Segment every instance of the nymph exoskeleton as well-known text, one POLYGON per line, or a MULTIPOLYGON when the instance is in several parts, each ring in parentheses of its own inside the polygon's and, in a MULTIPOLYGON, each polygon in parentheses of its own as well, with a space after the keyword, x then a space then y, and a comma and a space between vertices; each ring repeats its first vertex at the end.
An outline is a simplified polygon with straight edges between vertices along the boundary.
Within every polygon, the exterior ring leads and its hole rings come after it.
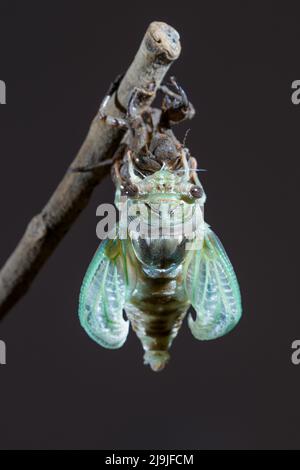
POLYGON ((210 340, 226 334, 236 325, 241 315, 241 303, 238 283, 231 264, 218 238, 204 221, 204 205, 206 197, 197 174, 197 162, 189 153, 188 149, 176 139, 171 129, 174 124, 193 117, 194 109, 173 77, 170 82, 175 91, 165 86, 160 87, 163 94, 161 110, 147 109, 140 115, 137 111, 137 104, 146 92, 138 89, 134 91, 129 102, 126 119, 107 116, 105 112, 106 98, 103 102, 99 112, 99 118, 114 126, 120 126, 128 130, 125 140, 115 156, 112 174, 116 187, 116 204, 118 208, 125 197, 128 217, 131 223, 124 228, 120 222, 114 238, 103 241, 90 264, 81 289, 79 314, 82 326, 95 341, 107 348, 119 348, 125 343, 130 323, 141 341, 145 352, 143 361, 156 371, 163 369, 169 358, 169 349, 190 306, 196 310, 195 320, 189 314, 188 323, 194 337, 200 340, 210 340))

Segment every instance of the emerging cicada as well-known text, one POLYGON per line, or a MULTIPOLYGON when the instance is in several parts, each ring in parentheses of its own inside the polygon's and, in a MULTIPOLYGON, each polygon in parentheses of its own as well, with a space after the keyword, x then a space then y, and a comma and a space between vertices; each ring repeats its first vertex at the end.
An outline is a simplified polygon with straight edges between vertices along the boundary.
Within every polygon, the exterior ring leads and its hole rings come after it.
POLYGON ((145 352, 143 361, 155 371, 163 369, 169 359, 169 349, 190 306, 196 310, 195 321, 190 314, 187 322, 195 338, 201 340, 210 340, 228 333, 239 321, 241 314, 241 301, 238 283, 232 266, 218 238, 204 221, 204 205, 206 197, 197 174, 197 162, 189 153, 188 149, 176 139, 170 126, 194 115, 194 109, 173 77, 171 83, 175 90, 162 86, 163 99, 160 112, 151 108, 141 114, 137 114, 137 101, 143 98, 142 90, 135 90, 129 102, 126 120, 105 115, 106 98, 100 109, 100 117, 110 125, 121 126, 128 130, 126 141, 119 149, 115 158, 112 174, 116 187, 116 205, 120 208, 125 197, 128 217, 126 227, 122 218, 115 232, 114 238, 103 241, 90 264, 81 289, 79 314, 82 325, 91 338, 105 348, 120 348, 125 343, 130 323, 141 342, 145 352), (127 319, 122 315, 125 309, 127 319))

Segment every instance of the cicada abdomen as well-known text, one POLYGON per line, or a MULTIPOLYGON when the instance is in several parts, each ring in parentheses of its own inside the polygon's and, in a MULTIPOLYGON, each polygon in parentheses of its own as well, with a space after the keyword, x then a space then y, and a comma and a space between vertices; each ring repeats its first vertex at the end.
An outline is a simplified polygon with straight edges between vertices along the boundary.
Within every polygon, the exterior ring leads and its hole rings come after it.
MULTIPOLYGON (((241 315, 241 301, 238 283, 231 264, 219 240, 204 220, 204 205, 206 197, 197 173, 197 162, 171 132, 169 123, 193 116, 193 109, 181 88, 172 80, 178 94, 173 92, 168 95, 168 88, 163 88, 166 93, 159 122, 149 130, 150 116, 136 116, 134 102, 141 90, 136 91, 129 103, 127 121, 121 120, 119 125, 128 125, 129 135, 125 146, 115 159, 113 170, 113 179, 116 185, 116 206, 124 211, 114 239, 102 242, 87 272, 81 291, 79 312, 81 324, 93 339, 106 348, 119 348, 125 343, 130 324, 140 340, 144 350, 144 362, 156 371, 163 369, 169 359, 169 349, 191 305, 196 311, 195 321, 189 316, 188 323, 194 337, 200 340, 210 340, 224 335, 236 325, 241 315)), ((118 126, 117 119, 108 121, 118 126)), ((105 119, 105 114, 101 109, 101 119, 105 119)))

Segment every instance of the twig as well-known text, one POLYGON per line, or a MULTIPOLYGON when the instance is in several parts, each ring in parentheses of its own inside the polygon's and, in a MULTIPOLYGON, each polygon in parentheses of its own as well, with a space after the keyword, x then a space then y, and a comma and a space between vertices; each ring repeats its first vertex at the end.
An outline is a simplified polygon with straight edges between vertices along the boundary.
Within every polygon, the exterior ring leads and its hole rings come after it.
MULTIPOLYGON (((31 220, 22 238, 2 269, 0 273, 0 319, 24 295, 41 268, 88 202, 94 188, 109 171, 109 165, 100 165, 103 160, 112 158, 122 139, 125 131, 110 127, 96 116, 92 123, 87 136, 78 154, 43 210, 31 220), (84 168, 97 168, 97 171, 82 171, 84 168), (77 172, 71 170, 77 168, 82 170, 77 172)), ((133 61, 121 82, 117 93, 111 97, 106 108, 108 114, 119 117, 123 117, 130 97, 134 88, 138 87, 148 92, 148 96, 140 106, 141 110, 151 104, 162 81, 172 62, 178 58, 181 48, 178 34, 173 28, 162 22, 152 22, 149 27, 138 51, 133 61)))

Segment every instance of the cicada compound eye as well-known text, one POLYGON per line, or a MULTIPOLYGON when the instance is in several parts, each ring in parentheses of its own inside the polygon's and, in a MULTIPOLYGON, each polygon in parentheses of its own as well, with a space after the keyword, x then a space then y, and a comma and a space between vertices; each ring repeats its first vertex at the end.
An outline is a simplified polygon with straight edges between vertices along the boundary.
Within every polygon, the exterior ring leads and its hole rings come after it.
POLYGON ((121 192, 123 196, 132 197, 134 197, 138 195, 138 188, 136 185, 132 184, 127 184, 122 187, 121 192))
POLYGON ((190 190, 190 193, 193 198, 197 198, 197 199, 201 198, 203 194, 203 190, 200 186, 194 185, 193 185, 190 190))

